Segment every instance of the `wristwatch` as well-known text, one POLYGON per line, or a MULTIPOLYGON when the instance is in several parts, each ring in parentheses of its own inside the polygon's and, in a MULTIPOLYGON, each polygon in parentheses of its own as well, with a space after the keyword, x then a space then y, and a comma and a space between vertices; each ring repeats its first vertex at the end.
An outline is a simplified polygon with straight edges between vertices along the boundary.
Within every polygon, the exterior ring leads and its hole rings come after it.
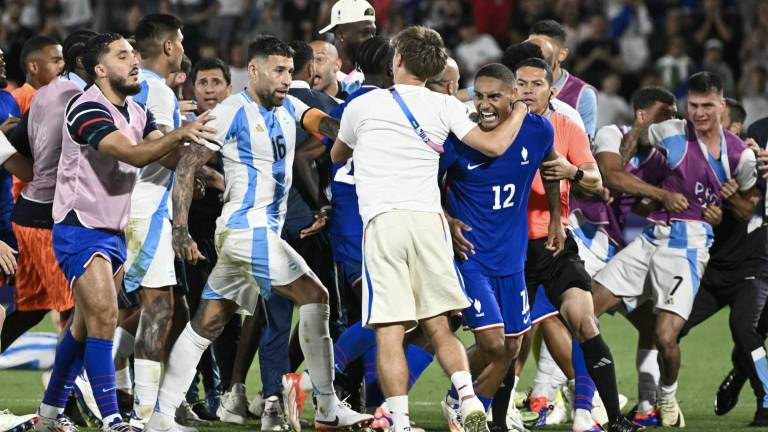
POLYGON ((582 169, 579 168, 578 167, 573 179, 570 181, 575 184, 582 180, 582 179, 584 176, 584 172, 582 169))

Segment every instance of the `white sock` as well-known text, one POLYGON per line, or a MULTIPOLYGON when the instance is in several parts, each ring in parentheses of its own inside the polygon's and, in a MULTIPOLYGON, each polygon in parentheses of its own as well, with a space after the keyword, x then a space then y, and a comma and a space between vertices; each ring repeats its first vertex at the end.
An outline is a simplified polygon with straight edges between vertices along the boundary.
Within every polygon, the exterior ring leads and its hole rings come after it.
POLYGON ((410 431, 410 424, 409 413, 408 398, 407 394, 402 396, 395 396, 386 398, 386 402, 393 421, 393 432, 406 432, 410 431))
POLYGON ((319 412, 328 412, 332 406, 337 401, 333 385, 334 373, 333 348, 328 326, 330 311, 329 304, 308 304, 300 307, 299 332, 300 345, 305 357, 307 367, 317 398, 319 412))
POLYGON ((112 356, 114 361, 118 355, 122 357, 127 358, 134 354, 135 337, 123 328, 117 327, 114 334, 112 356))
POLYGON ((303 391, 308 392, 313 390, 313 387, 311 379, 307 370, 305 370, 301 375, 300 382, 300 386, 303 391))
POLYGON ((134 393, 139 406, 154 406, 157 400, 162 370, 162 366, 160 362, 144 359, 135 358, 134 362, 135 384, 134 393))
POLYGON ((132 389, 131 376, 130 369, 127 365, 125 368, 117 370, 115 374, 116 379, 116 383, 117 389, 122 390, 126 392, 131 393, 132 389))
POLYGON ((466 371, 458 371, 451 375, 450 379, 459 396, 460 403, 463 403, 464 400, 476 397, 473 387, 472 382, 472 378, 470 372, 466 371))
POLYGON ((658 361, 658 350, 639 349, 636 354, 636 365, 638 373, 638 411, 641 413, 647 413, 653 410, 656 401, 660 378, 660 369, 658 361))
POLYGON ((195 333, 189 322, 178 338, 170 354, 162 385, 158 394, 157 411, 173 418, 176 410, 183 400, 197 371, 197 366, 203 353, 213 342, 195 333))
POLYGON ((545 396, 549 400, 553 400, 556 395, 557 385, 553 383, 555 380, 554 375, 558 374, 562 374, 546 346, 546 343, 542 343, 537 364, 537 368, 534 380, 534 385, 531 393, 531 397, 545 396))
POLYGON ((38 412, 40 416, 47 418, 53 419, 57 418, 59 414, 63 414, 65 408, 60 408, 48 405, 44 403, 41 403, 38 412))
POLYGON ((676 382, 669 386, 663 385, 661 385, 661 393, 660 398, 665 400, 674 399, 676 398, 676 391, 678 387, 678 385, 677 380, 676 382))

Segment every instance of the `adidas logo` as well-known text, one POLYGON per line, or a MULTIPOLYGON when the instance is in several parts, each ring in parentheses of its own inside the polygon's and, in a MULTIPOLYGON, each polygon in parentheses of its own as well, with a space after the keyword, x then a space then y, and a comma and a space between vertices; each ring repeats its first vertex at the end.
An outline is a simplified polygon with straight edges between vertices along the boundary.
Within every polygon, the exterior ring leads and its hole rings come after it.
POLYGON ((612 362, 611 360, 604 357, 603 357, 598 363, 593 366, 593 369, 595 369, 606 366, 607 366, 613 363, 612 362))

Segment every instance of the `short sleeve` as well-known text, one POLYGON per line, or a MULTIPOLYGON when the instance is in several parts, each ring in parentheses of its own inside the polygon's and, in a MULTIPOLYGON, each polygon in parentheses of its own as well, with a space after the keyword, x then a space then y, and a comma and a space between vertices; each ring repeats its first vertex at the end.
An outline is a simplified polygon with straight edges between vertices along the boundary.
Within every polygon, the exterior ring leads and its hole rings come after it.
POLYGON ((356 130, 358 126, 357 118, 359 118, 358 111, 364 108, 358 100, 362 98, 358 98, 357 103, 352 103, 348 104, 341 117, 339 130, 337 135, 338 139, 347 144, 350 148, 354 148, 357 142, 356 130))
POLYGON ((175 120, 178 116, 177 112, 178 108, 178 102, 176 97, 172 90, 166 86, 162 85, 151 85, 149 88, 146 101, 146 107, 154 116, 157 125, 172 128, 178 127, 175 120))
POLYGON ((594 90, 589 87, 585 87, 582 92, 578 104, 578 111, 584 123, 587 133, 590 137, 594 136, 597 124, 597 96, 594 90))
POLYGON ((578 167, 586 163, 596 163, 591 151, 589 140, 586 133, 577 127, 576 124, 564 117, 560 119, 560 126, 562 129, 560 133, 560 139, 566 140, 568 149, 566 157, 570 163, 578 167))
POLYGON ((739 186, 739 191, 745 191, 750 189, 757 183, 756 158, 754 152, 747 147, 742 153, 733 177, 735 178, 739 186))
POLYGON ((89 101, 78 105, 71 109, 66 115, 67 127, 71 137, 78 143, 82 145, 89 145, 98 150, 98 146, 103 138, 110 134, 118 129, 110 112, 105 106, 97 102, 89 101))
POLYGON ((459 154, 457 150, 457 146, 459 142, 453 134, 449 134, 443 146, 444 150, 440 155, 438 177, 438 181, 441 181, 447 170, 459 159, 459 154))
POLYGON ((0 165, 2 165, 12 156, 17 153, 16 149, 13 147, 7 137, 0 131, 0 165))
POLYGON ((32 158, 31 147, 28 131, 28 122, 30 111, 29 109, 22 117, 19 123, 12 131, 8 139, 16 150, 25 157, 32 158))
POLYGON ((289 111, 299 126, 301 126, 302 119, 305 113, 311 108, 301 100, 291 95, 288 95, 284 103, 285 108, 289 111))
POLYGON ((158 130, 158 125, 157 127, 156 121, 152 112, 146 109, 146 121, 143 133, 143 137, 145 138, 154 131, 158 130))
POLYGON ((470 119, 467 106, 456 98, 451 96, 445 96, 446 103, 445 106, 445 119, 450 131, 461 141, 477 124, 470 119))
POLYGON ((610 153, 620 154, 620 147, 623 135, 617 126, 609 125, 610 126, 605 126, 597 131, 595 138, 595 148, 594 153, 597 154, 605 152, 610 153))
POLYGON ((215 118, 206 124, 216 129, 215 140, 207 140, 205 145, 212 151, 219 152, 225 144, 231 129, 233 125, 240 124, 247 128, 248 124, 244 108, 220 103, 210 111, 210 115, 215 118))

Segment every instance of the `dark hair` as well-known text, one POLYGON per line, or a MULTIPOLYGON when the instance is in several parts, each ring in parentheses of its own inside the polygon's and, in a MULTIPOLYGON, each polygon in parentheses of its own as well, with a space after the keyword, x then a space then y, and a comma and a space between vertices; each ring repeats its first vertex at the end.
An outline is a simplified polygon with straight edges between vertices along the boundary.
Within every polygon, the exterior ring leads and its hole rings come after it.
POLYGON ((115 33, 103 33, 90 38, 84 45, 82 56, 82 62, 87 73, 94 78, 96 77, 95 68, 99 63, 101 57, 109 51, 109 45, 114 42, 123 39, 122 35, 115 33))
POLYGON ((542 20, 533 24, 530 29, 529 35, 543 35, 554 39, 561 45, 565 45, 567 36, 565 28, 558 22, 554 20, 542 20))
POLYGON ((176 34, 177 31, 183 29, 183 22, 174 16, 165 14, 150 14, 145 16, 139 21, 134 34, 138 50, 144 58, 153 58, 160 55, 164 41, 176 34))
POLYGON ((687 82, 688 93, 701 94, 707 94, 711 92, 715 92, 722 95, 723 89, 723 82, 720 76, 714 73, 707 71, 694 74, 690 77, 687 82))
POLYGON ((310 63, 314 60, 314 52, 310 45, 301 40, 296 40, 289 43, 294 52, 293 58, 294 62, 294 74, 299 73, 310 63))
POLYGON ((551 67, 543 59, 537 58, 528 58, 518 63, 515 68, 515 74, 517 74, 517 71, 523 67, 531 67, 543 70, 546 72, 546 79, 550 87, 553 83, 553 75, 551 67))
POLYGON ((475 80, 481 77, 491 77, 500 80, 506 84, 511 85, 515 82, 515 74, 505 65, 500 63, 491 63, 480 68, 475 75, 475 80))
POLYGON ((79 30, 70 34, 65 40, 63 44, 63 51, 65 63, 64 73, 74 73, 77 63, 77 58, 82 56, 85 43, 91 38, 99 34, 90 30, 79 30))
POLYGON ((295 55, 294 51, 288 43, 283 41, 272 35, 264 35, 251 42, 248 46, 248 61, 252 60, 257 57, 267 58, 271 55, 277 55, 291 58, 295 55))
POLYGON ((650 108, 652 106, 657 102, 661 102, 668 105, 674 105, 676 101, 675 96, 668 90, 664 88, 656 86, 650 86, 641 88, 634 93, 631 99, 631 102, 633 111, 650 108))
POLYGON ((511 45, 506 49, 501 59, 501 63, 511 70, 516 70, 518 64, 524 60, 531 58, 536 58, 546 60, 544 57, 543 52, 539 46, 529 41, 525 41, 520 43, 511 45))
POLYGON ((26 74, 27 71, 27 65, 28 59, 32 54, 41 50, 49 46, 59 45, 59 42, 47 36, 38 35, 32 37, 25 42, 20 53, 20 61, 22 69, 26 74))
POLYGON ((228 85, 232 84, 231 83, 231 74, 229 68, 221 59, 217 58, 214 59, 202 58, 195 64, 193 68, 190 76, 192 85, 194 84, 200 71, 205 71, 215 69, 220 69, 222 72, 225 80, 228 85))
POLYGON ((389 39, 383 36, 379 35, 364 41, 358 49, 355 64, 365 75, 384 75, 391 67, 395 49, 390 43, 389 39))
POLYGON ((747 116, 747 113, 743 105, 737 100, 733 98, 727 97, 725 100, 726 104, 730 110, 730 115, 729 115, 731 123, 744 123, 747 116))
POLYGON ((441 73, 445 68, 448 56, 443 43, 442 37, 436 31, 423 26, 411 26, 401 31, 392 39, 391 44, 402 57, 406 70, 421 80, 425 81, 441 73))

